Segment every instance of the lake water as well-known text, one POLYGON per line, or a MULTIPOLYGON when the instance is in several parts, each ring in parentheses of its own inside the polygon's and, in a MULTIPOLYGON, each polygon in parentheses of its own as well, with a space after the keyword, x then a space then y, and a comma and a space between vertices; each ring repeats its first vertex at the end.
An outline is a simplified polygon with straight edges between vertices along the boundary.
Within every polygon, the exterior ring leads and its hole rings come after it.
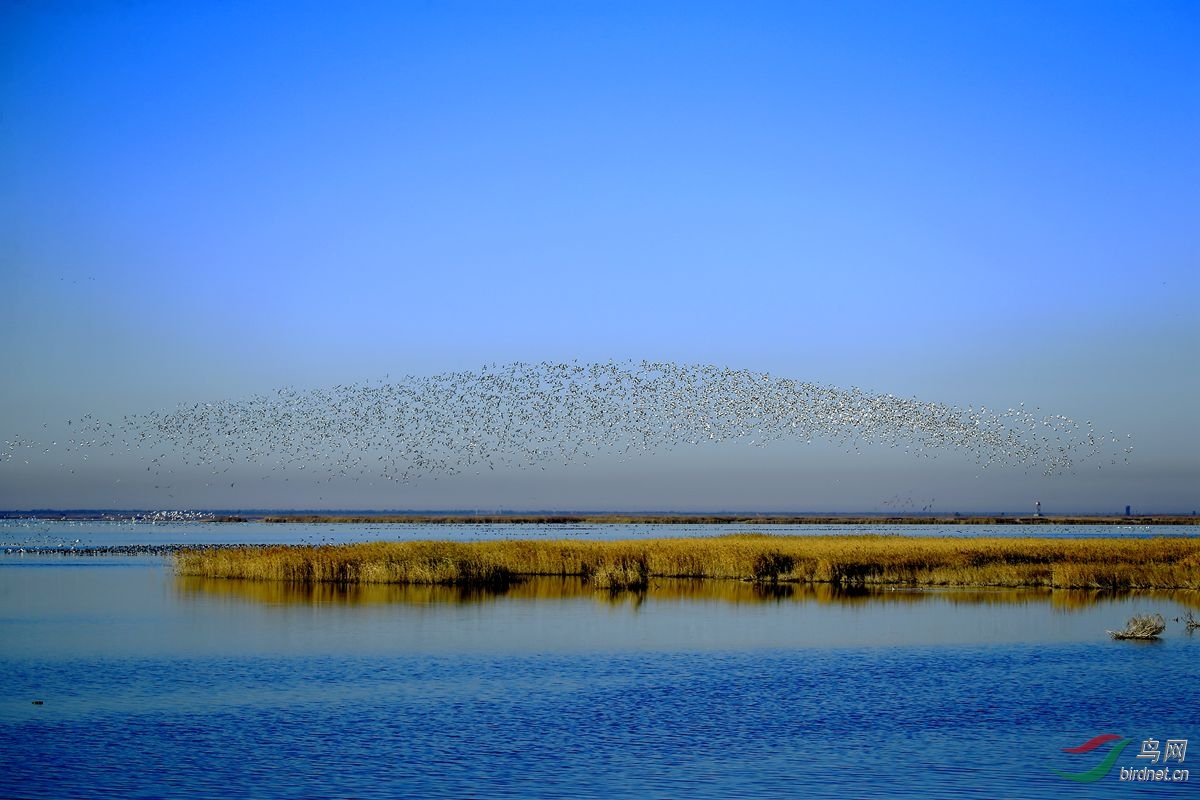
MULTIPOLYGON (((162 556, 68 556, 14 551, 33 547, 398 538, 490 538, 481 525, 411 531, 407 526, 133 525, 37 522, 0 524, 0 585, 0 797, 741 797, 784 796, 1191 797, 1198 782, 1131 782, 1120 776, 1164 763, 1138 757, 1146 740, 1175 743, 1167 775, 1200 762, 1200 631, 1190 634, 1175 618, 1200 607, 1195 593, 1125 594, 1035 591, 903 591, 845 594, 821 586, 770 592, 742 583, 660 581, 644 595, 596 593, 574 580, 537 580, 500 594, 435 587, 316 587, 178 578, 162 556), (1157 612, 1170 620, 1161 641, 1112 642, 1105 633, 1136 613, 1157 612), (1102 733, 1129 740, 1108 771, 1091 784, 1073 781, 1053 772, 1087 773, 1123 744, 1117 740, 1085 753, 1064 753, 1102 733), (1177 758, 1182 739, 1195 750, 1177 758)), ((490 535, 639 537, 644 526, 576 530, 505 529, 490 535)), ((1197 534, 1187 529, 1098 530, 1088 535, 1197 534)))
POLYGON ((313 544, 392 540, 442 539, 460 541, 515 538, 626 539, 720 535, 750 531, 792 535, 846 535, 864 532, 916 536, 1011 537, 1068 538, 1097 537, 1146 538, 1160 536, 1200 537, 1200 525, 875 525, 865 529, 846 525, 650 524, 320 524, 165 522, 156 523, 78 520, 0 519, 0 549, 223 544, 313 544))

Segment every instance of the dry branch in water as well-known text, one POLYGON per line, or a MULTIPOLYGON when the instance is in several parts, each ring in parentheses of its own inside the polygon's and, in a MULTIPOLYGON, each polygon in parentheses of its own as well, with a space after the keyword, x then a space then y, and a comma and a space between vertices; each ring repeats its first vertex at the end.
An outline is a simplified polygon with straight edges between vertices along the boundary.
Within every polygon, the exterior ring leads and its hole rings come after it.
POLYGON ((1118 640, 1131 639, 1148 639, 1157 638, 1166 628, 1165 619, 1158 613, 1151 615, 1135 615, 1127 623, 1126 628, 1122 631, 1107 631, 1111 637, 1118 640))

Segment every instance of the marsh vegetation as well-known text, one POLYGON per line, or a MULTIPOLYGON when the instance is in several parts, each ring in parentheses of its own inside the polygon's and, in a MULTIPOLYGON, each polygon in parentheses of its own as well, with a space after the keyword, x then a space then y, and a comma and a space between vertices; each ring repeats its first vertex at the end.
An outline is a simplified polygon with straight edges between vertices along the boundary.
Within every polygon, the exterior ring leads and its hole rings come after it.
POLYGON ((1200 541, 1188 538, 1088 539, 909 537, 889 535, 833 536, 786 536, 744 534, 714 537, 611 541, 541 540, 380 542, 317 546, 271 546, 179 551, 175 566, 180 575, 312 583, 363 584, 421 584, 492 587, 510 585, 532 576, 578 576, 599 590, 643 589, 654 578, 733 580, 769 584, 803 583, 842 586, 1046 587, 1068 589, 1200 589, 1200 541))

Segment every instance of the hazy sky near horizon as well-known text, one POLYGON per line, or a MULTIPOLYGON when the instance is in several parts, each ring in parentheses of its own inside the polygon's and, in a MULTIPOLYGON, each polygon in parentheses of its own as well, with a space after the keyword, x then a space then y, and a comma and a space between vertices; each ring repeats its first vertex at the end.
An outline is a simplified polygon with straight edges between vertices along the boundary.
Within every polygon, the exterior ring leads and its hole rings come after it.
POLYGON ((0 463, 0 508, 67 507, 905 510, 1057 510, 1190 512, 1200 506, 1200 47, 1200 5, 1187 2, 808 3, 606 2, 46 2, 0 5, 0 154, 1 436, 47 439, 86 413, 107 418, 274 392, 468 369, 496 362, 651 360, 718 365, 968 407, 1039 407, 1133 439, 1129 463, 1083 465, 1066 476, 980 469, 959 452, 928 459, 784 441, 759 449, 731 443, 531 471, 500 471, 406 484, 246 480, 214 487, 183 471, 157 483, 95 453, 85 465, 51 455, 0 463))

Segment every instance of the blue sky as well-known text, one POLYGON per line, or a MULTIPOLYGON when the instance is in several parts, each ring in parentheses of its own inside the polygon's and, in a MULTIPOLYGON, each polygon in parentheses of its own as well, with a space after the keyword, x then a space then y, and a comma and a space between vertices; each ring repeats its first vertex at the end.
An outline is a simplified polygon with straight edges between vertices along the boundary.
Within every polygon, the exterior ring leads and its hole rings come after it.
POLYGON ((452 478, 419 485, 313 491, 277 486, 221 492, 179 478, 170 497, 94 462, 72 474, 53 464, 0 464, 0 506, 241 507, 435 507, 874 510, 895 496, 942 510, 1079 510, 1190 511, 1200 505, 1200 439, 1193 414, 1200 394, 1200 52, 1200 8, 1187 2, 940 3, 241 3, 45 2, 0 7, 0 289, 4 297, 0 434, 24 435, 86 413, 114 417, 190 403, 408 374, 432 374, 506 361, 648 359, 721 365, 959 405, 1039 406, 1134 438, 1131 463, 1054 477, 977 473, 953 454, 921 462, 815 446, 715 447, 529 474, 452 478))

